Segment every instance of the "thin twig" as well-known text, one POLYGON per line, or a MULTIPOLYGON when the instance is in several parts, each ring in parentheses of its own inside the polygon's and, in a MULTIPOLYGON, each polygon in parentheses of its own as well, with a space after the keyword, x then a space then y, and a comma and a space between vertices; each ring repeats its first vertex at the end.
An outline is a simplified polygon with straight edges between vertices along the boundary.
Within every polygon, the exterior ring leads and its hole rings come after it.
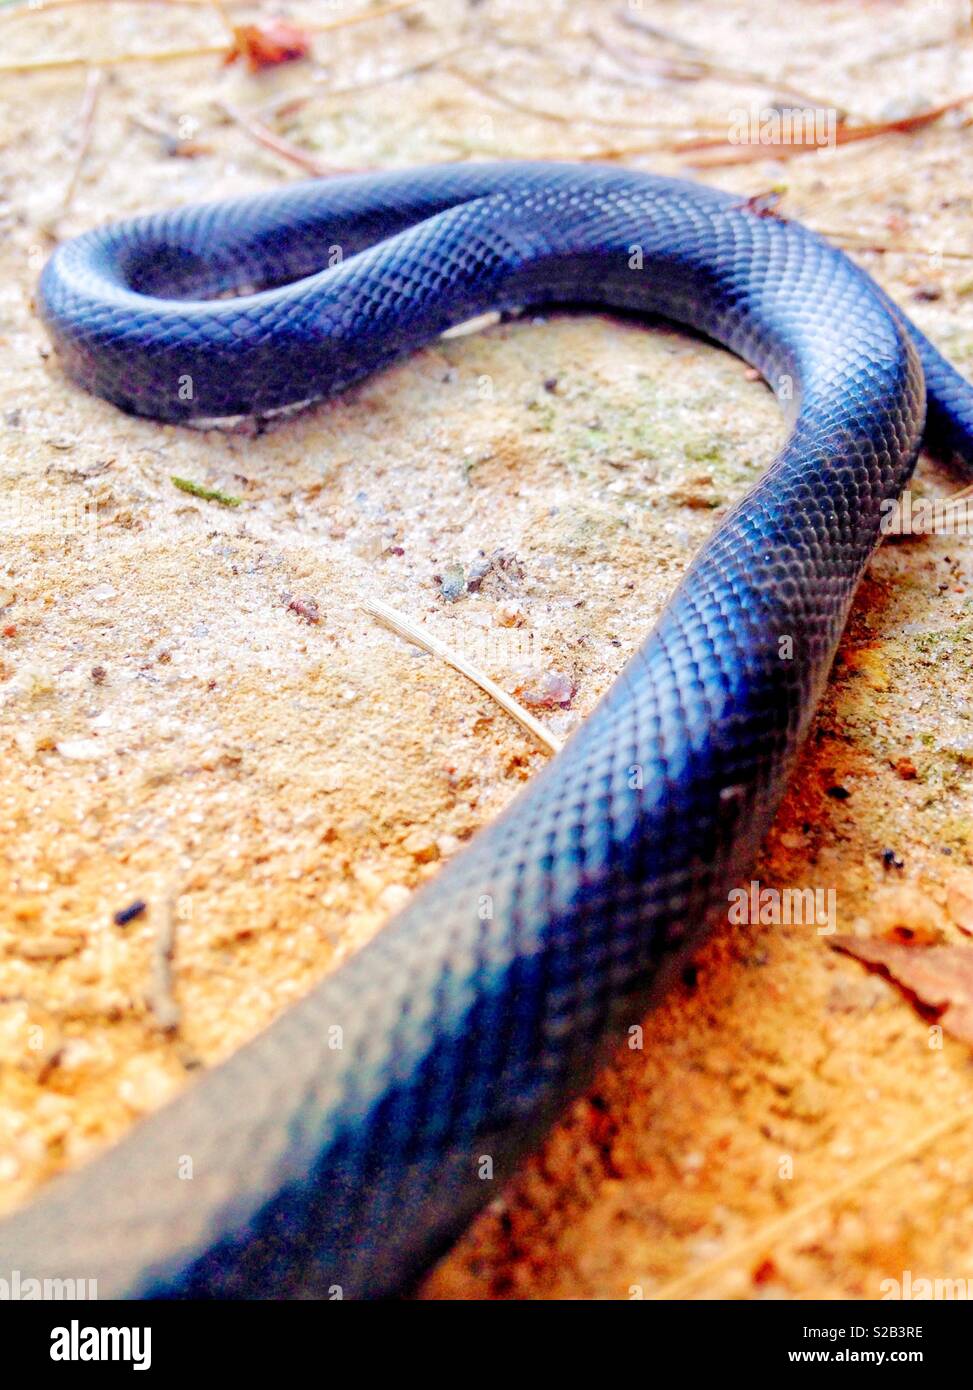
POLYGON ((431 57, 390 73, 342 87, 329 87, 311 92, 285 94, 275 98, 260 108, 260 115, 265 118, 273 116, 289 116, 312 102, 353 95, 376 89, 437 68, 450 60, 468 51, 471 45, 463 44, 444 51, 431 57))
MULTIPOLYGON (((235 39, 229 38, 223 42, 214 44, 201 44, 195 47, 165 50, 153 50, 100 56, 78 55, 48 59, 32 59, 0 64, 0 73, 22 73, 57 70, 81 66, 96 65, 100 67, 115 66, 139 62, 168 62, 203 56, 225 56, 234 51, 235 39)), ((382 18, 412 7, 419 0, 399 0, 399 2, 327 23, 314 23, 301 26, 311 32, 325 33, 382 18)), ((212 0, 193 8, 212 9, 212 0)))
MULTIPOLYGON (((535 118, 572 126, 577 124, 594 125, 615 129, 642 130, 656 129, 674 131, 686 131, 687 121, 633 120, 600 116, 582 111, 562 112, 536 106, 498 91, 482 79, 474 76, 461 68, 450 66, 446 71, 482 95, 510 109, 535 118)), ((704 122, 702 126, 711 129, 724 128, 724 123, 716 121, 704 122)), ((706 137, 700 136, 700 143, 706 142, 706 137)), ((709 143, 717 144, 723 141, 713 140, 709 143)))
POLYGON ((825 1209, 833 1202, 866 1183, 902 1159, 913 1157, 934 1141, 973 1118, 973 1106, 954 1114, 913 1136, 901 1147, 883 1155, 873 1163, 865 1165, 844 1181, 785 1213, 713 1260, 669 1282, 649 1296, 654 1300, 672 1300, 684 1298, 689 1290, 701 1281, 736 1265, 748 1256, 766 1248, 768 1244, 804 1219, 825 1209))
MULTIPOLYGON (((917 54, 956 44, 961 35, 957 30, 952 33, 944 36, 906 45, 875 52, 849 65, 845 71, 849 76, 864 68, 876 65, 883 65, 902 57, 914 58, 917 54)), ((964 30, 962 37, 968 37, 964 30)))
POLYGON ((158 139, 167 155, 185 157, 189 158, 212 152, 212 146, 190 137, 184 137, 163 122, 148 113, 144 112, 140 114, 130 114, 128 120, 132 126, 158 139))
POLYGON ((781 160, 801 154, 872 139, 891 134, 907 134, 937 122, 944 115, 973 101, 973 93, 968 93, 913 115, 894 120, 852 125, 838 122, 831 144, 799 141, 771 146, 755 143, 736 145, 730 144, 727 138, 716 140, 707 137, 693 138, 672 146, 673 152, 683 154, 697 150, 716 149, 718 153, 689 161, 696 167, 712 167, 744 163, 768 159, 781 160))
MULTIPOLYGON (((971 511, 970 501, 973 496, 973 484, 969 484, 943 498, 920 497, 920 505, 930 501, 934 509, 936 520, 936 529, 951 527, 954 522, 960 527, 966 527, 971 511)), ((922 537, 930 533, 923 527, 914 530, 911 523, 907 525, 902 509, 901 497, 891 515, 888 536, 894 540, 902 540, 917 536, 922 537)))
POLYGON ((754 87, 765 87, 809 106, 838 110, 836 103, 819 99, 781 77, 749 69, 724 66, 698 49, 699 56, 677 60, 619 48, 592 26, 587 32, 592 41, 619 65, 631 71, 650 69, 664 77, 679 81, 697 81, 705 78, 724 83, 754 87))
POLYGON ((198 45, 191 48, 134 52, 93 56, 89 55, 76 55, 47 59, 30 59, 0 64, 0 73, 28 73, 61 70, 87 66, 114 67, 141 62, 164 62, 184 60, 204 56, 223 56, 231 50, 227 43, 198 45))
POLYGON ((342 169, 322 164, 311 155, 283 137, 277 135, 262 123, 246 115, 227 102, 219 102, 218 106, 230 119, 254 139, 259 144, 311 174, 317 176, 327 176, 341 173, 360 172, 353 169, 342 169))
MULTIPOLYGON (((127 5, 139 3, 162 10, 177 6, 203 11, 215 8, 221 12, 235 7, 252 6, 252 0, 34 0, 29 4, 22 4, 4 11, 0 19, 9 19, 39 14, 61 9, 74 9, 90 4, 121 3, 127 5)), ((316 32, 326 32, 356 25, 415 7, 422 0, 397 0, 397 2, 367 10, 325 23, 301 23, 302 28, 316 32)))
POLYGON ((654 142, 623 146, 605 146, 593 151, 564 152, 544 155, 549 159, 582 162, 615 162, 643 156, 670 152, 672 147, 671 142, 667 140, 659 140, 654 142))
POLYGON ((165 1033, 173 1033, 178 1030, 181 1019, 181 1011, 173 993, 173 958, 175 949, 176 929, 175 895, 171 894, 166 900, 153 943, 151 979, 146 994, 146 1003, 155 1017, 159 1029, 165 1033))
MULTIPOLYGON (((836 189, 829 187, 826 192, 818 191, 812 197, 802 196, 801 213, 802 219, 811 208, 817 216, 824 210, 833 210, 850 201, 860 204, 864 193, 878 190, 885 194, 892 193, 894 185, 890 179, 889 170, 883 163, 877 173, 864 177, 859 170, 850 186, 836 189)), ((858 153, 866 156, 871 152, 859 149, 858 153)))
POLYGON ((690 55, 701 56, 705 52, 700 46, 671 31, 662 28, 629 12, 623 6, 614 12, 614 16, 618 22, 634 30, 644 33, 657 40, 669 43, 690 55))
POLYGON ((854 250, 871 251, 883 254, 899 254, 929 257, 934 254, 945 259, 964 261, 973 260, 973 251, 949 250, 905 244, 893 244, 872 239, 865 235, 850 230, 834 229, 823 227, 805 220, 804 225, 830 240, 854 250))
POLYGON ((472 681, 495 700, 505 711, 535 737, 540 744, 552 753, 558 753, 562 743, 543 726, 530 712, 468 660, 426 632, 407 617, 378 600, 370 599, 361 604, 365 611, 383 623, 400 636, 441 659, 472 681))
POLYGON ((418 4, 421 0, 396 0, 396 3, 391 3, 344 17, 344 18, 326 23, 301 23, 301 27, 314 32, 330 32, 379 19, 413 8, 418 4))
POLYGON ((91 68, 88 73, 83 97, 78 116, 79 133, 76 156, 71 176, 62 199, 60 212, 62 217, 68 212, 73 201, 84 163, 90 147, 99 97, 103 79, 103 74, 98 68, 91 68))
MULTIPOLYGON (((18 17, 32 16, 62 9, 76 9, 88 4, 120 3, 128 5, 135 3, 142 3, 163 11, 175 6, 203 10, 211 9, 215 0, 34 0, 28 4, 22 4, 3 10, 0 20, 8 20, 18 17)), ((228 6, 247 4, 251 0, 223 0, 223 4, 228 6)))
POLYGON ((227 0, 207 0, 208 5, 214 12, 226 31, 231 45, 235 43, 236 33, 234 25, 227 11, 228 9, 227 0))

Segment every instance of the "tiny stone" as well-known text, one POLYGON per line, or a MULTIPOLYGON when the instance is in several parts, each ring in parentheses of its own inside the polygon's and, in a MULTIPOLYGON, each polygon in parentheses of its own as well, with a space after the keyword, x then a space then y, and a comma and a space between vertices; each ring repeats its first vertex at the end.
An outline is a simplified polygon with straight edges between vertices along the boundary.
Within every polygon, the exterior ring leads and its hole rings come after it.
POLYGON ((398 884, 390 884, 379 895, 378 902, 379 906, 390 914, 401 910, 410 899, 412 895, 410 889, 404 885, 398 884))
POLYGON ((105 751, 103 745, 94 739, 79 738, 60 741, 55 745, 58 752, 65 758, 72 761, 90 761, 100 758, 105 751))
POLYGON ((510 628, 523 625, 525 618, 525 614, 521 605, 515 602, 508 602, 499 604, 496 611, 496 620, 499 626, 510 628))
POLYGON ((481 555, 471 564, 467 580, 467 588, 469 592, 475 592, 479 590, 484 579, 494 565, 491 557, 481 555))
POLYGON ((534 679, 519 692, 525 705, 542 708, 551 708, 568 705, 573 697, 574 685, 569 676, 553 671, 546 671, 534 679))
POLYGON ((403 847, 410 856, 418 863, 425 863, 435 861, 439 856, 439 848, 433 836, 425 829, 417 828, 408 835, 403 842, 403 847))
POLYGON ((440 579, 440 586, 443 598, 450 602, 455 602, 461 597, 465 590, 466 586, 465 574, 462 565, 456 563, 447 567, 440 579))

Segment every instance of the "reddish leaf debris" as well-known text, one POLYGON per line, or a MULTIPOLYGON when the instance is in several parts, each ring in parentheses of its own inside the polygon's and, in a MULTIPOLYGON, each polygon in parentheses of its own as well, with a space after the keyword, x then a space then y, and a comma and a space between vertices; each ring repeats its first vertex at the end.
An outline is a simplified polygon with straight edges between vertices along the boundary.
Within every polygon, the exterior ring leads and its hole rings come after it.
POLYGON ((269 20, 261 23, 236 26, 233 31, 233 44, 225 60, 228 65, 240 59, 245 60, 252 72, 305 58, 310 52, 311 40, 307 31, 286 20, 269 20))
POLYGON ((921 1007, 934 1013, 945 1030, 963 1041, 973 1044, 973 950, 960 946, 907 946, 877 939, 843 935, 830 938, 831 946, 884 973, 914 998, 921 1007))

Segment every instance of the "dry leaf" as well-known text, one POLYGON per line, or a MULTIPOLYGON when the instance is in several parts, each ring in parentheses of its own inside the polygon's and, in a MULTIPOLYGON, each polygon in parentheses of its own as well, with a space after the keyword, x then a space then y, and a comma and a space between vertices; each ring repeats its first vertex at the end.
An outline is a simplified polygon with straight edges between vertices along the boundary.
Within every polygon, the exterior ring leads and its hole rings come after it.
POLYGON ((954 1036, 973 1045, 973 949, 961 946, 905 946, 872 938, 862 938, 844 935, 831 938, 830 945, 880 970, 915 998, 920 1005, 936 1013, 942 1026, 954 1036))
POLYGON ((958 871, 951 876, 947 886, 946 904, 948 913, 955 925, 968 934, 973 934, 973 870, 966 869, 958 871))
POLYGON ((251 71, 255 71, 304 58, 310 52, 311 40, 309 34, 299 26, 283 20, 269 20, 261 23, 236 26, 233 31, 233 45, 227 56, 226 63, 230 64, 241 58, 246 60, 251 71))

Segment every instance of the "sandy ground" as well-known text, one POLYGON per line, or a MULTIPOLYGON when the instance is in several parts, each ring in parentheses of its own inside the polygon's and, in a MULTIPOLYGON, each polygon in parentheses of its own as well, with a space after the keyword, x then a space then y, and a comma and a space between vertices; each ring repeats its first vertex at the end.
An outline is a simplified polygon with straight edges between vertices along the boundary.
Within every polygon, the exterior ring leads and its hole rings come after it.
MULTIPOLYGON (((735 359, 684 337, 594 315, 522 319, 440 343, 340 400, 266 429, 197 432, 127 418, 64 381, 31 306, 37 274, 54 240, 120 214, 283 183, 301 170, 256 142, 227 111, 260 120, 311 158, 340 169, 489 156, 615 157, 645 168, 692 171, 671 145, 691 132, 725 133, 738 109, 803 92, 862 121, 899 118, 973 90, 968 5, 818 3, 470 4, 446 1, 315 36, 315 59, 257 75, 220 65, 226 30, 214 9, 106 3, 0 17, 0 64, 45 62, 41 71, 0 72, 0 459, 4 540, 0 573, 0 1207, 12 1208, 54 1172, 81 1160, 241 1044, 373 933, 416 885, 499 811, 547 756, 473 685, 364 617, 361 601, 380 596, 465 651, 511 690, 537 690, 554 676, 575 689, 568 707, 538 712, 562 736, 580 723, 644 634, 700 540, 772 457, 784 429, 770 395, 735 359), (478 589, 449 602, 442 590, 481 555, 503 554, 478 589), (232 510, 175 488, 174 475, 242 499, 232 510), (183 59, 111 62, 133 52, 176 50, 183 59), (102 60, 95 101, 86 71, 75 55, 102 60), (160 963, 173 926, 172 998, 160 963), (139 900, 147 911, 121 926, 113 915, 139 900)), ((425 1297, 878 1297, 885 1279, 973 1276, 973 1071, 967 1046, 939 1036, 893 985, 833 951, 813 927, 727 925, 645 1027, 643 1051, 625 1050, 427 1281, 425 1297)), ((819 718, 756 875, 765 886, 835 889, 838 930, 961 942, 954 901, 973 863, 973 562, 965 537, 887 543, 869 569, 819 718)), ((784 186, 783 210, 856 245, 858 256, 961 367, 973 372, 973 129, 960 111, 913 133, 706 172, 746 196, 784 186)), ((334 25, 353 9, 293 2, 288 15, 334 25)), ((960 480, 923 460, 917 489, 944 495, 960 480)))

